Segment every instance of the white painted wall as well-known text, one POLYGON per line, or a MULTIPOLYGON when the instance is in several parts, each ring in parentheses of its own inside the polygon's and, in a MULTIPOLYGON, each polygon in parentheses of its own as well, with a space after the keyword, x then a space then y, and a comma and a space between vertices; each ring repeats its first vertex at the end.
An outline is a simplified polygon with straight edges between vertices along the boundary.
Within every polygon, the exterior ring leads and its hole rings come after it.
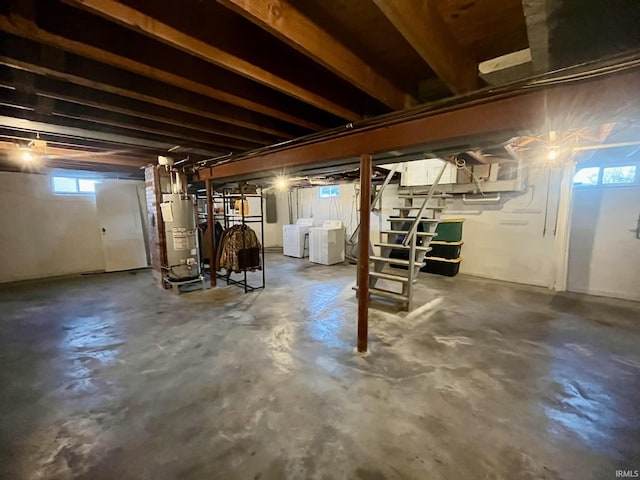
MULTIPOLYGON (((519 283, 550 287, 555 284, 554 248, 561 232, 561 225, 556 226, 562 174, 561 168, 549 168, 541 161, 531 157, 529 161, 527 191, 520 193, 502 193, 500 201, 493 204, 464 204, 460 197, 447 201, 447 210, 442 218, 464 218, 461 273, 519 283)), ((574 193, 569 262, 569 290, 579 292, 640 300, 640 240, 635 240, 633 232, 640 212, 640 187, 591 191, 579 191, 574 193), (614 241, 610 233, 616 229, 627 232, 624 242, 614 241), (630 273, 622 276, 618 267, 611 265, 627 265, 630 273)), ((347 228, 347 238, 358 223, 357 183, 340 185, 340 197, 336 199, 319 199, 317 188, 300 189, 298 193, 300 209, 298 217, 313 217, 319 225, 326 219, 341 219, 347 228)), ((371 238, 374 243, 380 238, 379 231, 388 227, 386 218, 394 213, 391 207, 404 205, 397 195, 398 186, 389 185, 383 196, 381 211, 373 214, 371 222, 371 238)), ((289 223, 285 195, 278 199, 279 224, 272 226, 272 244, 282 245, 282 224, 289 223)))
POLYGON ((640 301, 640 242, 635 233, 640 212, 640 185, 631 187, 587 188, 574 188, 569 257, 568 289, 571 291, 640 301))
MULTIPOLYGON (((529 169, 528 190, 523 193, 502 193, 500 201, 493 204, 466 204, 459 198, 447 202, 447 210, 442 218, 464 218, 461 273, 519 283, 543 286, 550 286, 554 272, 553 266, 554 236, 558 202, 561 173, 558 168, 551 170, 535 166, 529 169)), ((494 193, 486 195, 494 198, 494 193)))
MULTIPOLYGON (((343 184, 339 186, 340 196, 336 199, 320 199, 318 195, 318 188, 308 188, 295 190, 292 196, 293 222, 298 218, 314 217, 316 225, 321 225, 325 220, 336 219, 341 220, 347 228, 347 233, 350 234, 357 225, 357 212, 353 206, 354 198, 357 184, 343 184)), ((273 224, 265 224, 265 247, 282 247, 282 227, 289 223, 288 192, 276 192, 276 199, 278 222, 273 224)), ((254 208, 254 202, 250 202, 250 209, 254 208)), ((259 208, 256 204, 255 208, 259 208)))
POLYGON ((316 225, 320 226, 326 220, 341 220, 345 227, 348 235, 357 227, 358 217, 357 219, 359 205, 356 201, 356 192, 359 187, 358 183, 339 184, 339 197, 327 199, 325 198, 319 198, 319 187, 302 189, 298 189, 300 211, 298 217, 313 217, 316 225))
MULTIPOLYGON (((547 181, 547 171, 532 172, 530 190, 524 194, 503 194, 501 203, 493 205, 463 205, 461 200, 448 201, 446 218, 465 218, 463 230, 464 247, 461 271, 473 275, 522 283, 548 286, 551 280, 553 257, 553 235, 559 176, 556 171, 549 186, 552 192, 547 223, 547 231, 543 238, 544 215, 547 181)), ((339 219, 345 224, 348 238, 358 224, 359 197, 357 197, 358 183, 340 185, 340 196, 336 199, 320 199, 317 187, 298 190, 300 210, 298 217, 313 217, 319 226, 326 219, 339 219)), ((373 213, 371 220, 371 238, 374 243, 381 240, 380 230, 388 229, 387 217, 397 213, 392 207, 402 206, 404 202, 398 198, 398 185, 389 185, 383 196, 380 211, 373 213)), ((286 196, 281 201, 285 206, 284 223, 287 223, 286 196)), ((282 226, 279 213, 279 239, 280 243, 282 226)))
MULTIPOLYGON (((347 240, 358 225, 359 219, 359 182, 339 184, 339 197, 329 199, 319 198, 319 187, 299 189, 297 193, 299 210, 297 217, 294 208, 294 218, 313 217, 316 225, 321 225, 326 220, 340 220, 345 225, 347 240)), ((374 243, 381 240, 380 231, 389 228, 386 218, 397 213, 391 207, 403 205, 403 200, 398 198, 398 185, 389 185, 385 190, 379 210, 374 212, 371 219, 371 238, 374 243)), ((288 214, 286 208, 286 196, 282 201, 285 205, 285 219, 284 224, 288 223, 288 214)), ((279 240, 282 241, 282 225, 280 223, 279 240)))
POLYGON ((287 198, 288 194, 285 192, 275 192, 276 200, 277 223, 266 223, 266 216, 265 219, 264 228, 265 248, 282 247, 283 225, 289 223, 288 218, 289 218, 287 198))
MULTIPOLYGON (((542 167, 532 167, 529 174, 529 188, 527 192, 503 194, 500 202, 495 204, 465 205, 460 198, 448 200, 446 218, 465 218, 463 233, 464 244, 462 254, 461 272, 478 276, 534 285, 549 286, 552 282, 553 264, 554 230, 561 174, 559 168, 551 171, 542 167), (550 192, 545 232, 545 211, 548 180, 550 192)), ((357 227, 359 202, 355 196, 359 186, 355 184, 340 184, 340 197, 336 199, 319 199, 317 188, 299 190, 301 210, 299 217, 313 216, 319 225, 326 219, 341 219, 347 228, 347 237, 357 227)), ((387 217, 397 213, 393 208, 405 204, 398 196, 398 185, 389 185, 382 198, 381 211, 373 213, 371 221, 371 238, 374 243, 381 240, 379 232, 388 228, 387 217)))
MULTIPOLYGON (((319 188, 300 189, 299 193, 300 197, 301 216, 307 217, 312 216, 315 220, 316 225, 321 225, 326 220, 340 220, 345 227, 347 241, 358 225, 360 204, 359 189, 359 182, 339 185, 339 197, 328 199, 319 197, 319 188)), ((401 202, 397 197, 397 184, 388 187, 382 203, 383 211, 374 212, 371 218, 371 237, 374 242, 380 238, 379 231, 385 228, 384 218, 392 213, 390 206, 401 202)))
MULTIPOLYGON (((277 223, 266 223, 266 203, 264 206, 264 244, 265 248, 282 247, 282 226, 288 223, 288 213, 287 192, 275 192, 276 197, 277 223)), ((260 215, 260 200, 256 197, 248 198, 249 210, 249 215, 260 215)), ((259 239, 261 235, 261 227, 259 223, 250 223, 249 225, 256 233, 259 239)), ((264 198, 262 202, 267 202, 264 198)))
MULTIPOLYGON (((0 282, 4 282, 104 270, 104 262, 94 196, 77 196, 53 195, 51 188, 51 178, 46 175, 0 172, 0 273, 0 282)), ((135 182, 143 188, 144 182, 135 182)))

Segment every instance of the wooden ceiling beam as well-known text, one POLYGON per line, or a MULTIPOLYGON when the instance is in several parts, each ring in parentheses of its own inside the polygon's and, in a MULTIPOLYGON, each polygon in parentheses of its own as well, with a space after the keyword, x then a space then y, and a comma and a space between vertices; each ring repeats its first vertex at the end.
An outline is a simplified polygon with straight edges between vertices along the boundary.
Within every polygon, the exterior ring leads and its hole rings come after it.
POLYGON ((51 116, 53 118, 61 118, 86 122, 95 125, 121 129, 174 139, 175 143, 186 147, 197 144, 207 148, 223 149, 228 151, 243 152, 259 147, 260 145, 249 143, 235 142, 231 139, 218 136, 197 134, 178 127, 168 127, 154 122, 114 113, 100 112, 90 108, 80 108, 74 105, 65 105, 61 102, 57 101, 51 116))
MULTIPOLYGON (((250 130, 267 134, 286 139, 307 134, 309 130, 248 110, 185 90, 173 87, 72 54, 65 54, 65 60, 61 66, 57 61, 55 65, 41 63, 42 58, 50 59, 51 55, 45 54, 41 45, 26 39, 0 33, 3 48, 0 52, 0 63, 18 70, 23 70, 54 79, 59 82, 64 82, 159 106, 250 130)), ((47 49, 59 54, 64 54, 61 50, 47 49)))
POLYGON ((74 162, 78 162, 105 165, 113 165, 135 167, 142 167, 157 162, 157 157, 143 158, 138 158, 114 154, 108 151, 104 152, 85 152, 69 149, 64 149, 53 147, 47 147, 45 159, 49 161, 59 159, 74 162))
POLYGON ((189 114, 154 105, 144 104, 144 108, 132 108, 133 100, 127 100, 102 92, 96 92, 89 96, 85 96, 78 93, 78 87, 52 90, 36 87, 36 92, 39 97, 60 100, 113 113, 117 113, 153 121, 177 127, 193 130, 199 132, 217 136, 222 136, 232 140, 244 141, 260 145, 266 145, 277 143, 278 137, 262 135, 245 130, 234 129, 223 123, 210 125, 194 121, 189 114))
MULTIPOLYGON (((15 68, 19 68, 37 74, 48 76, 55 79, 68 81, 70 83, 95 89, 109 93, 113 93, 128 98, 145 102, 152 102, 156 105, 168 108, 214 120, 226 121, 228 117, 223 117, 215 112, 217 110, 209 111, 205 111, 183 104, 178 104, 169 100, 156 97, 144 94, 140 94, 133 90, 125 89, 109 84, 91 80, 84 77, 59 71, 36 64, 14 59, 0 55, 0 63, 15 68)), ((239 119, 232 123, 230 118, 229 124, 237 124, 240 123, 243 128, 247 128, 256 131, 273 134, 286 139, 294 138, 292 135, 281 130, 275 130, 270 127, 261 127, 255 124, 251 124, 239 119)))
POLYGON ((48 169, 55 169, 93 172, 117 174, 117 178, 144 179, 144 173, 142 167, 138 166, 130 166, 100 163, 95 163, 65 160, 60 158, 48 159, 42 164, 35 165, 31 164, 27 164, 14 158, 6 153, 0 151, 0 171, 37 174, 48 173, 48 169))
POLYGON ((260 133, 221 122, 203 118, 191 114, 157 105, 128 98, 76 85, 72 85, 33 74, 29 72, 0 67, 0 86, 12 87, 19 91, 24 89, 24 85, 28 84, 30 91, 36 93, 39 97, 58 100, 96 108, 101 110, 133 116, 215 135, 220 135, 231 138, 263 145, 268 145, 277 142, 280 137, 260 133), (11 78, 14 72, 22 72, 22 81, 16 81, 11 78))
POLYGON ((200 171, 199 179, 229 179, 243 176, 248 178, 261 172, 281 172, 285 169, 301 171, 310 166, 356 157, 363 152, 375 154, 412 147, 427 151, 463 151, 490 139, 505 138, 552 129, 562 131, 588 126, 640 118, 640 97, 636 93, 636 85, 640 85, 640 66, 620 72, 556 85, 550 84, 535 90, 523 89, 506 97, 488 98, 470 103, 433 111, 413 119, 353 131, 346 134, 260 154, 200 171))
POLYGON ((127 148, 132 149, 145 148, 151 150, 157 154, 164 154, 177 145, 183 146, 176 155, 185 155, 192 153, 210 157, 214 157, 228 152, 228 148, 193 143, 186 145, 181 144, 179 138, 145 134, 141 132, 122 128, 112 127, 73 120, 55 116, 46 117, 29 110, 19 110, 9 107, 0 107, 0 127, 36 134, 46 134, 60 136, 69 140, 74 139, 71 143, 79 147, 83 146, 85 142, 98 141, 110 145, 109 148, 127 148))
MULTIPOLYGON (((43 152, 36 152, 44 155, 46 159, 54 160, 58 158, 73 161, 80 161, 88 163, 105 164, 132 167, 141 167, 151 163, 155 163, 156 159, 152 155, 146 158, 127 155, 123 155, 117 151, 85 151, 73 149, 56 147, 47 145, 43 152)), ((4 153, 10 156, 18 155, 20 151, 17 144, 13 142, 0 141, 0 152, 4 153)))
MULTIPOLYGON (((141 146, 135 146, 125 145, 109 140, 100 140, 85 138, 80 139, 72 134, 65 133, 62 131, 56 131, 52 133, 41 131, 26 129, 21 126, 15 125, 6 126, 0 125, 0 139, 13 142, 22 143, 26 143, 38 139, 45 141, 48 146, 55 146, 60 148, 79 149, 86 151, 114 151, 120 154, 138 156, 144 157, 153 160, 161 153, 166 154, 166 151, 156 148, 141 146)), ((199 157, 206 158, 204 155, 199 157)))
MULTIPOLYGON (((202 85, 210 85, 217 89, 279 111, 326 126, 337 126, 346 123, 343 119, 276 90, 182 51, 158 40, 86 10, 68 5, 58 0, 38 0, 37 26, 47 32, 104 50, 163 71, 171 72, 202 85)), ((321 67, 285 45, 256 26, 214 2, 213 8, 241 22, 245 27, 269 40, 282 50, 273 47, 267 52, 262 53, 262 46, 246 40, 238 40, 237 32, 246 30, 233 29, 231 35, 220 36, 216 33, 207 33, 211 30, 211 22, 185 22, 184 17, 193 19, 190 0, 183 7, 173 3, 128 0, 123 2, 152 17, 173 25, 175 14, 178 29, 240 57, 269 71, 277 74, 356 111, 366 110, 370 114, 382 114, 389 109, 376 110, 373 104, 364 103, 366 95, 341 79, 332 75, 321 67), (283 55, 285 51, 299 60, 283 55), (309 78, 309 72, 314 70, 316 74, 309 78)), ((226 32, 226 27, 219 26, 221 31, 226 32)), ((218 16, 215 20, 217 32, 218 16)))
MULTIPOLYGON (((400 110, 415 102, 409 95, 391 83, 388 79, 374 71, 369 65, 342 44, 328 32, 318 26, 288 2, 284 0, 255 1, 249 0, 217 0, 222 4, 251 21, 329 70, 394 110, 400 110)), ((95 2, 100 0, 82 0, 82 3, 95 2)))
POLYGON ((101 110, 92 107, 88 107, 49 98, 52 102, 51 111, 48 115, 43 115, 39 110, 42 98, 48 98, 35 94, 25 94, 0 88, 0 104, 21 108, 26 107, 32 109, 44 119, 49 115, 76 120, 84 120, 92 123, 165 136, 180 139, 180 143, 186 145, 195 142, 223 147, 241 152, 262 146, 254 142, 247 142, 218 135, 209 134, 133 116, 101 110))
POLYGON ((458 44, 454 34, 448 28, 434 5, 434 0, 374 0, 375 4, 407 41, 454 94, 460 94, 472 91, 478 88, 479 82, 477 62, 458 44))
POLYGON ((239 57, 172 27, 156 19, 114 0, 63 0, 68 4, 80 7, 92 12, 135 31, 141 32, 150 37, 206 61, 249 79, 267 86, 315 107, 351 121, 356 121, 362 119, 362 113, 347 108, 332 100, 318 94, 249 62, 239 57))
POLYGON ((31 19, 22 17, 15 12, 7 16, 0 16, 0 30, 15 35, 103 63, 190 91, 278 119, 313 130, 319 130, 323 128, 314 122, 289 113, 283 109, 274 108, 241 96, 206 85, 181 76, 113 53, 103 49, 51 33, 40 28, 31 19))

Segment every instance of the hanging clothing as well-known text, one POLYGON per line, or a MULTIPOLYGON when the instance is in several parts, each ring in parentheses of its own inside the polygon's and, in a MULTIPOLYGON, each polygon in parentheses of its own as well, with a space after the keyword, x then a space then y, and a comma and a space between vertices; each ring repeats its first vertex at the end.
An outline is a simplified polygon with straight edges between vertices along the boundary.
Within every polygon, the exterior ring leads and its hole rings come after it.
POLYGON ((226 243, 228 234, 229 234, 230 229, 225 229, 222 234, 219 245, 219 248, 216 249, 215 256, 215 270, 220 272, 221 268, 221 259, 223 247, 226 243))
MULTIPOLYGON (((211 259, 212 248, 210 236, 207 233, 208 223, 203 223, 198 226, 200 234, 200 247, 201 255, 200 257, 202 262, 212 264, 211 259)), ((214 239, 216 251, 218 250, 224 229, 222 225, 219 221, 216 221, 214 227, 214 239)))
POLYGON ((260 258, 261 245, 255 232, 249 227, 245 225, 235 225, 224 231, 220 244, 218 260, 216 264, 216 270, 219 271, 223 268, 230 272, 232 271, 237 273, 246 270, 253 271, 261 269, 260 258))

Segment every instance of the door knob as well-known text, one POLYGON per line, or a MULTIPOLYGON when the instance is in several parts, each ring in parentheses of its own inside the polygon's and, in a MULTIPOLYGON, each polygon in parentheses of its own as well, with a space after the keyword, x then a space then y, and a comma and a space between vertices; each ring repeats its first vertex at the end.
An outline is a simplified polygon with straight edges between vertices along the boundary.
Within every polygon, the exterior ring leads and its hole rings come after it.
POLYGON ((102 233, 106 233, 106 230, 103 226, 101 230, 102 230, 102 233))

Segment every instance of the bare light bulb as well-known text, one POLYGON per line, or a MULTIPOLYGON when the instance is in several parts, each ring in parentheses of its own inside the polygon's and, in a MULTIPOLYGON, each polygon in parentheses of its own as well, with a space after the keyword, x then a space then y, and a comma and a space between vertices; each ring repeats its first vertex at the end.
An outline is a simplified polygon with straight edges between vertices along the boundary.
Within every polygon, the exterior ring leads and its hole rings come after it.
POLYGON ((288 185, 288 180, 284 177, 277 177, 275 183, 275 185, 276 189, 282 191, 287 189, 288 185))
POLYGON ((33 159, 33 157, 31 153, 27 151, 26 151, 22 153, 22 158, 24 162, 28 163, 32 161, 33 159))
POLYGON ((557 150, 555 149, 550 149, 548 155, 548 159, 550 160, 554 160, 557 158, 558 154, 557 150))

